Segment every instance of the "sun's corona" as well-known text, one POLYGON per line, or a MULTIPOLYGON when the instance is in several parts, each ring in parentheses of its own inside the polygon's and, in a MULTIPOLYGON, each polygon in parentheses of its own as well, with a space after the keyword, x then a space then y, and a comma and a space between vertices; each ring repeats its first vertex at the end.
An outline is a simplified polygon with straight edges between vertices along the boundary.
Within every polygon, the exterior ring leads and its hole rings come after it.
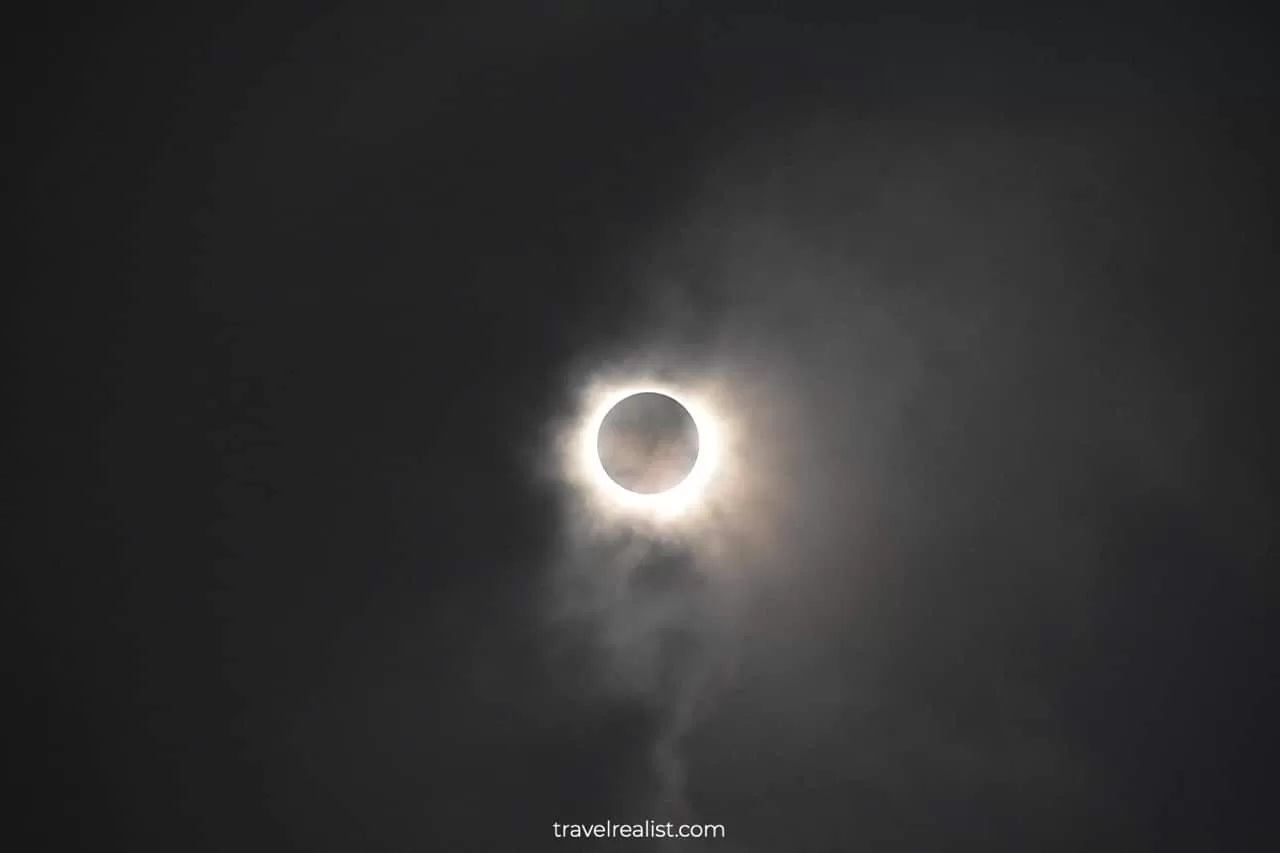
POLYGON ((580 433, 578 452, 581 466, 588 475, 594 489, 611 504, 620 509, 647 514, 657 518, 667 518, 682 514, 700 501, 718 460, 719 444, 713 419, 695 396, 670 387, 654 384, 610 388, 595 395, 580 433), (688 471, 667 487, 651 491, 627 488, 611 476, 602 457, 601 427, 619 404, 633 397, 646 394, 659 395, 677 403, 692 420, 696 436, 696 454, 688 471))

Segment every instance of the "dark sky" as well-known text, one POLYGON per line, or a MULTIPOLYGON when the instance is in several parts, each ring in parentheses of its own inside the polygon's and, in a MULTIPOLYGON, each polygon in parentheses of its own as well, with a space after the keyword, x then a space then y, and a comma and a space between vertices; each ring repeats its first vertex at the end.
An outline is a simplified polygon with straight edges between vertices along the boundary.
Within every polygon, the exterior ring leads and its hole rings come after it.
POLYGON ((834 8, 763 4, 481 3, 224 3, 57 9, 19 38, 17 146, 9 158, 20 219, 8 294, 11 443, 3 458, 16 721, 9 724, 27 849, 154 851, 458 851, 592 849, 552 838, 551 822, 643 820, 655 780, 652 753, 673 706, 600 675, 639 661, 637 646, 602 644, 655 598, 569 626, 552 618, 568 574, 592 571, 595 551, 573 534, 591 511, 555 473, 554 441, 587 378, 619 364, 664 366, 717 381, 747 439, 737 457, 752 496, 703 533, 738 544, 756 532, 769 544, 736 564, 659 549, 651 559, 685 575, 665 593, 688 603, 735 598, 732 662, 681 745, 692 811, 728 830, 720 849, 759 851, 1263 850, 1280 839, 1275 803, 1272 493, 1274 384, 1267 341, 1276 328, 1275 42, 1264 18, 1240 7, 1123 9, 1112 4, 834 8), (732 579, 695 583, 710 566, 732 579))

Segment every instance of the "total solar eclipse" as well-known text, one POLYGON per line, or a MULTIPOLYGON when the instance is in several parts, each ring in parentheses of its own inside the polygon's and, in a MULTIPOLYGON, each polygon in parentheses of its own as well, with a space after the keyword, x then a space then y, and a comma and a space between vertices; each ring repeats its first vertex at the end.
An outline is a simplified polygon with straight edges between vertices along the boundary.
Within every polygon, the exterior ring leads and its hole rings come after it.
POLYGON ((674 489, 686 480, 695 468, 699 453, 699 435, 697 423, 688 409, 673 397, 653 390, 628 395, 615 403, 600 422, 596 444, 600 464, 606 476, 621 488, 638 495, 658 495, 674 489))

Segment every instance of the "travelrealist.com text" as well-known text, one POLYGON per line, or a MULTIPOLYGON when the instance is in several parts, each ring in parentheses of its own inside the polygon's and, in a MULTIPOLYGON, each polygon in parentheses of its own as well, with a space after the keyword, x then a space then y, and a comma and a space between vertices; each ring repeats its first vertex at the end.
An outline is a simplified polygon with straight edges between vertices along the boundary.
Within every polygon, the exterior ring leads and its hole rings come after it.
POLYGON ((615 823, 611 821, 593 824, 553 823, 553 834, 557 838, 725 838, 725 829, 723 825, 715 824, 679 824, 648 820, 638 823, 615 823))

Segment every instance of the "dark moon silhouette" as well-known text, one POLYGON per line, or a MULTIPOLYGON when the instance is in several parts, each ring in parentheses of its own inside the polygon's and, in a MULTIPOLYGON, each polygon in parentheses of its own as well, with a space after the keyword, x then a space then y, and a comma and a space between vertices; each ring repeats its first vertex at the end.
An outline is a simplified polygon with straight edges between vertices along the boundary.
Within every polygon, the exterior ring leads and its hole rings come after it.
POLYGON ((638 494, 658 494, 678 486, 691 472, 698 457, 699 439, 696 423, 687 409, 672 397, 656 392, 641 392, 622 399, 604 416, 597 438, 597 448, 601 464, 606 474, 621 487, 638 494))

